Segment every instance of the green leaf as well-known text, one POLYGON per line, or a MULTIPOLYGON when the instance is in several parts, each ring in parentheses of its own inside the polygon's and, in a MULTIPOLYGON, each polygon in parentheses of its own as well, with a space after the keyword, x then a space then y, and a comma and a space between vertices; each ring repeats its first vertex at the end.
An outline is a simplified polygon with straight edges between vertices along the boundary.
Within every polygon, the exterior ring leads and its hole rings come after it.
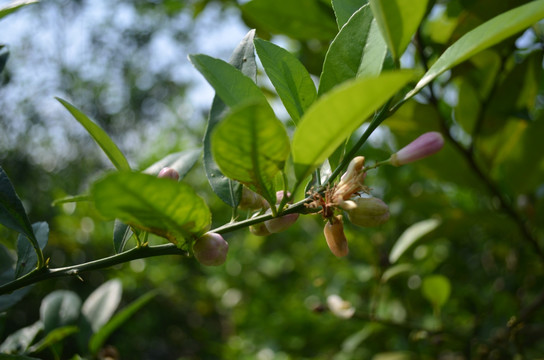
POLYGON ((1 45, 0 46, 0 74, 1 74, 7 62, 9 55, 9 51, 7 46, 1 45))
POLYGON ((442 73, 448 70, 471 57, 481 51, 492 46, 509 37, 521 31, 544 18, 544 0, 538 0, 523 5, 497 16, 464 35, 444 52, 425 74, 417 84, 413 90, 408 93, 405 97, 405 100, 413 96, 442 73))
POLYGON ((182 180, 189 171, 193 168, 195 164, 198 160, 201 155, 202 151, 201 149, 191 149, 167 155, 167 156, 152 165, 143 171, 145 173, 157 176, 161 169, 165 167, 169 167, 174 169, 178 172, 179 176, 179 180, 182 180))
POLYGON ((10 357, 7 355, 4 355, 4 353, 10 353, 12 354, 25 352, 38 334, 39 332, 43 330, 43 323, 40 321, 38 321, 33 324, 29 326, 20 329, 8 336, 0 346, 0 359, 24 359, 24 357, 20 357, 17 355, 9 355, 10 357))
POLYGON ((57 328, 48 333, 44 338, 37 343, 30 347, 28 350, 29 353, 39 353, 52 346, 60 342, 67 337, 80 331, 77 326, 62 326, 64 327, 57 328))
POLYGON ((0 354, 0 360, 40 360, 40 359, 32 357, 30 357, 22 355, 14 355, 4 354, 0 354))
POLYGON ((314 83, 305 67, 300 62, 296 57, 286 50, 270 42, 259 39, 254 40, 257 53, 270 80, 275 88, 286 109, 295 123, 296 124, 305 111, 315 100, 317 95, 314 83))
POLYGON ((311 39, 330 40, 335 34, 337 29, 330 6, 325 5, 324 2, 313 0, 253 0, 241 6, 244 18, 259 25, 259 28, 270 33, 283 34, 295 39, 311 39))
POLYGON ((43 324, 45 333, 48 333, 56 328, 74 324, 77 320, 79 318, 81 306, 81 301, 77 294, 71 291, 65 290, 57 290, 47 295, 42 301, 40 308, 40 318, 43 324))
POLYGON ((292 153, 297 178, 301 181, 332 154, 336 148, 344 142, 361 124, 391 97, 404 87, 414 76, 413 71, 396 71, 382 74, 376 77, 363 78, 348 82, 332 90, 323 96, 310 107, 303 117, 293 136, 292 153))
POLYGON ((186 184, 163 178, 158 178, 147 174, 124 172, 118 172, 110 174, 93 184, 91 192, 98 210, 103 216, 113 219, 117 218, 128 224, 138 227, 165 237, 175 243, 178 236, 187 237, 191 235, 199 235, 203 233, 209 228, 211 220, 210 212, 204 200, 197 195, 191 187, 186 184))
POLYGON ((25 6, 33 4, 39 2, 39 0, 16 0, 0 8, 0 19, 20 9, 25 6))
POLYGON ((406 49, 426 12, 428 0, 413 0, 408 2, 401 0, 370 0, 370 4, 373 13, 376 19, 382 34, 391 52, 394 59, 399 59, 406 49))
POLYGON ((342 27, 330 46, 325 58, 319 84, 319 88, 318 92, 321 96, 335 86, 345 81, 356 77, 359 73, 369 76, 378 75, 381 69, 387 50, 385 43, 378 30, 371 11, 369 5, 365 5, 360 10, 356 11, 346 24, 342 27))
POLYGON ((404 252, 418 240, 435 229, 440 225, 440 220, 436 219, 429 219, 422 221, 418 222, 412 225, 404 231, 394 245, 390 253, 389 258, 389 262, 393 264, 401 257, 404 252))
POLYGON ((148 292, 124 308, 116 314, 97 332, 92 336, 89 342, 89 349, 91 354, 95 354, 100 350, 104 343, 112 333, 126 322, 131 317, 157 295, 157 292, 148 292))
POLYGON ((217 126, 212 138, 212 152, 215 160, 224 174, 246 185, 252 190, 263 196, 269 203, 274 204, 276 199, 274 188, 274 176, 282 169, 289 154, 289 139, 283 125, 275 116, 270 107, 261 103, 243 105, 235 109, 217 126))
POLYGON ((119 279, 112 279, 103 284, 90 294, 83 304, 81 311, 83 315, 90 324, 92 329, 95 333, 101 329, 110 319, 120 303, 122 294, 122 285, 119 279))
MULTIPOLYGON (((31 243, 26 236, 21 234, 18 238, 17 243, 17 262, 15 272, 15 277, 18 278, 26 274, 35 268, 37 264, 37 256, 31 243)), ((45 222, 40 222, 32 225, 35 236, 39 245, 42 250, 47 245, 49 234, 49 225, 45 222)))
MULTIPOLYGON (((242 187, 240 184, 224 176, 219 169, 213 158, 211 151, 211 135, 215 126, 221 121, 225 114, 227 106, 216 92, 210 111, 204 139, 204 153, 203 162, 206 175, 214 193, 227 204, 232 207, 236 207, 241 199, 242 187)), ((240 77, 240 73, 253 80, 248 83, 244 77, 244 85, 248 88, 237 87, 233 94, 236 98, 229 106, 234 106, 246 100, 245 96, 248 92, 252 93, 254 97, 262 99, 260 89, 255 85, 257 68, 255 59, 253 39, 256 31, 251 30, 242 40, 233 53, 229 61, 230 65, 239 70, 239 72, 234 73, 233 77, 240 77)), ((215 67, 205 70, 211 84, 215 87, 212 82, 220 74, 214 73, 215 67)), ((203 67, 208 59, 204 58, 203 62, 197 58, 197 63, 199 60, 203 67)), ((226 72, 232 72, 231 67, 226 72)))
POLYGON ((347 23, 350 17, 358 10, 364 5, 368 3, 368 0, 332 0, 333 9, 335 13, 337 24, 339 29, 343 27, 345 23, 347 23))
POLYGON ((422 294, 434 307, 439 308, 443 306, 449 298, 451 291, 451 285, 449 279, 442 275, 431 275, 423 279, 422 288, 422 294))
MULTIPOLYGON (((2 285, 15 280, 14 269, 14 265, 15 261, 10 253, 7 248, 0 244, 0 285, 2 285)), ((0 296, 0 314, 14 305, 18 302, 28 293, 31 288, 29 286, 0 296)))
POLYGON ((58 199, 54 200, 51 205, 56 206, 67 203, 80 202, 90 201, 91 199, 90 195, 85 194, 81 194, 79 195, 73 195, 68 196, 58 199))
POLYGON ((406 272, 410 272, 414 270, 414 266, 410 264, 399 264, 391 267, 384 271, 381 277, 381 282, 384 283, 388 282, 391 279, 396 276, 406 272))
POLYGON ((114 227, 113 241, 115 253, 119 253, 123 251, 129 239, 132 237, 133 233, 131 227, 118 220, 115 220, 114 227))
POLYGON ((126 171, 130 170, 130 166, 127 160, 117 146, 104 130, 91 120, 83 113, 75 107, 63 99, 57 97, 56 99, 70 112, 73 116, 87 131, 104 152, 116 168, 121 171, 126 171))

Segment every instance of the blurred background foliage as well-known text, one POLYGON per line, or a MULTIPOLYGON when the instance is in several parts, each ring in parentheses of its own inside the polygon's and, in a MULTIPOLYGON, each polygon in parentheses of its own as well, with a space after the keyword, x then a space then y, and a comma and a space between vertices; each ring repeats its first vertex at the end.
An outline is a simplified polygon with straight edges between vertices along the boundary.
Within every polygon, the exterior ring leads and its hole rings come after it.
MULTIPOLYGON (((56 279, 35 285, 29 295, 7 313, 0 314, 0 339, 38 319, 40 301, 54 289, 71 289, 84 298, 109 278, 122 280, 124 305, 155 288, 160 294, 107 340, 126 359, 403 359, 534 358, 544 356, 543 257, 536 253, 505 204, 517 213, 531 236, 542 245, 544 236, 544 144, 541 139, 544 129, 543 22, 526 32, 490 48, 443 75, 429 88, 398 110, 369 140, 360 153, 371 162, 381 160, 425 131, 436 130, 451 134, 452 139, 438 155, 401 168, 382 167, 369 173, 366 184, 391 207, 391 221, 377 229, 364 229, 345 225, 351 252, 347 258, 337 259, 328 251, 322 232, 322 220, 317 216, 304 216, 289 231, 260 239, 243 230, 225 236, 231 247, 225 266, 207 269, 192 259, 166 257, 138 260, 113 269, 82 274, 83 282, 75 278, 56 279), (433 218, 438 226, 423 234, 391 265, 390 251, 406 229, 433 218), (350 320, 334 315, 327 307, 327 296, 339 295, 357 310, 350 320), (511 331, 506 324, 513 318, 523 316, 529 310, 527 322, 511 331)), ((96 121, 115 139, 134 167, 142 169, 170 152, 200 147, 212 94, 186 60, 187 53, 201 52, 225 59, 248 29, 256 28, 258 37, 273 40, 296 54, 317 80, 327 47, 338 29, 329 0, 227 0, 85 1, 47 0, 0 20, 0 42, 9 46, 10 55, 5 69, 0 75, 0 160, 34 221, 49 221, 51 232, 46 254, 55 268, 111 255, 113 223, 103 223, 91 205, 82 203, 51 207, 52 199, 85 192, 90 181, 109 168, 98 148, 52 97, 65 97, 96 121)), ((522 0, 495 1, 431 0, 427 16, 402 61, 403 66, 423 68, 466 32, 498 14, 527 2, 522 0)), ((230 210, 211 191, 199 163, 186 178, 211 207, 215 226, 230 221, 230 210)), ((0 243, 13 245, 15 234, 1 227, 0 243)), ((69 341, 63 345, 66 358, 77 351, 69 341)), ((274 101, 272 88, 263 78, 260 82, 274 101)), ((366 1, 352 0, 355 9, 366 1)))

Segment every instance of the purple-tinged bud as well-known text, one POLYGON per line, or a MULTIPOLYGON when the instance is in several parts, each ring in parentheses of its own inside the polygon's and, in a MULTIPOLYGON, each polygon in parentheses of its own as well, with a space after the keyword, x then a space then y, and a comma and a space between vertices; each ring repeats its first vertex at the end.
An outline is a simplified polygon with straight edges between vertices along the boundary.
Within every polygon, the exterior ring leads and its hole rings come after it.
POLYGON ((247 188, 247 187, 243 186, 242 191, 242 195, 241 200, 238 206, 243 209, 260 209, 268 205, 263 197, 247 188))
POLYGON ((337 215, 336 217, 332 217, 331 220, 326 222, 324 229, 324 233, 327 244, 332 253, 337 257, 342 257, 348 255, 349 251, 347 240, 344 233, 343 228, 342 215, 337 215))
POLYGON ((228 244, 221 235, 214 233, 207 233, 193 243, 193 252, 196 259, 202 264, 208 266, 217 266, 221 265, 225 262, 228 250, 228 244))
POLYGON ((429 156, 439 151, 444 146, 444 140, 442 135, 438 132, 428 132, 423 134, 406 146, 390 157, 390 163, 395 166, 400 166, 429 156))
POLYGON ((169 167, 165 167, 161 169, 158 175, 159 178, 169 178, 174 180, 177 181, 179 180, 179 173, 174 169, 169 167))
POLYGON ((388 221, 390 215, 388 206, 381 199, 373 197, 367 198, 360 197, 351 200, 356 204, 355 208, 346 211, 349 219, 354 225, 365 227, 373 227, 378 226, 388 221))
POLYGON ((249 229, 251 233, 257 236, 267 236, 271 234, 271 232, 269 231, 264 223, 259 223, 250 226, 249 229))
MULTIPOLYGON (((283 199, 284 193, 284 191, 282 190, 276 192, 276 204, 280 204, 283 199)), ((269 203, 265 200, 263 198, 264 208, 266 209, 270 208, 270 207, 269 203)), ((290 192, 286 192, 288 197, 292 196, 290 192)))
POLYGON ((288 214, 274 219, 268 220, 264 222, 267 230, 271 233, 276 233, 281 232, 285 230, 291 226, 298 219, 299 215, 297 212, 292 214, 288 214))

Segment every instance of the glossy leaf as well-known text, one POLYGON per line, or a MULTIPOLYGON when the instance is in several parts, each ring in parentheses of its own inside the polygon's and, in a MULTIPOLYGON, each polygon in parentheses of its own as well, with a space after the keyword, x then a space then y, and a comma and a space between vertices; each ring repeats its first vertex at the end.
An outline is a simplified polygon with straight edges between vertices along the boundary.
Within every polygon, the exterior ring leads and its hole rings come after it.
MULTIPOLYGON (((15 277, 18 278, 26 274, 35 268, 37 264, 37 256, 35 251, 27 237, 21 234, 18 238, 17 243, 17 262, 15 272, 15 277)), ((45 222, 40 222, 32 225, 34 233, 40 248, 42 249, 47 245, 49 234, 49 225, 45 222)))
POLYGON ((224 174, 246 185, 252 190, 263 196, 268 202, 274 204, 276 199, 274 188, 274 177, 283 167, 289 153, 289 139, 283 125, 275 116, 270 107, 261 103, 244 105, 235 109, 217 126, 212 138, 212 152, 215 160, 224 174))
POLYGON ((270 80, 275 88, 286 109, 295 123, 296 124, 308 107, 313 103, 317 96, 314 83, 305 67, 300 62, 296 57, 286 50, 270 42, 260 39, 254 41, 257 53, 270 80))
POLYGON ((398 71, 383 74, 377 77, 363 78, 343 84, 323 96, 308 109, 301 121, 293 136, 292 153, 296 175, 299 181, 311 174, 311 172, 331 155, 337 147, 343 143, 362 123, 414 77, 414 73, 410 71, 398 71))
POLYGON ((157 176, 161 169, 165 167, 169 167, 174 169, 178 172, 180 181, 184 178, 187 173, 192 169, 200 157, 202 153, 202 149, 190 149, 192 150, 187 150, 170 154, 155 163, 147 168, 142 172, 153 175, 157 176))
POLYGON ((371 0, 369 2, 382 34, 391 52, 394 59, 399 59, 406 49, 426 12, 428 0, 413 0, 408 2, 401 0, 371 0))
POLYGON ((118 170, 123 171, 130 170, 130 166, 127 160, 118 147, 102 128, 92 121, 86 115, 71 104, 64 100, 59 98, 56 98, 72 115, 86 130, 91 136, 118 170))
POLYGON ((378 75, 381 69, 386 53, 387 49, 375 22, 369 5, 365 5, 360 10, 356 11, 346 24, 342 27, 330 46, 325 58, 319 84, 319 88, 318 92, 321 96, 335 86, 345 81, 356 77, 359 73, 367 76, 378 75))
POLYGON ((424 296, 434 307, 439 308, 443 306, 449 298, 451 291, 451 285, 449 279, 442 275, 432 275, 424 278, 423 280, 421 289, 424 296))
POLYGON ((111 334, 122 325, 131 317, 156 296, 157 292, 150 292, 143 295, 113 316, 102 328, 92 336, 89 342, 89 349, 92 354, 96 354, 100 349, 111 334))
POLYGON ((492 46, 509 37, 519 32, 544 18, 544 0, 537 0, 518 7, 495 17, 467 33, 446 50, 437 60, 425 74, 412 91, 407 94, 405 99, 410 98, 441 74, 481 51, 492 46))
POLYGON ((104 283, 90 294, 83 304, 81 312, 91 326, 93 332, 99 331, 110 319, 120 303, 122 294, 122 285, 119 279, 113 279, 104 283))
POLYGON ((0 359, 24 359, 26 358, 18 355, 8 355, 4 356, 4 354, 13 354, 25 352, 35 339, 39 332, 43 330, 43 323, 40 321, 38 321, 33 324, 29 326, 20 329, 8 336, 0 346, 0 359))
MULTIPOLYGON (((227 107, 218 93, 216 93, 210 111, 204 138, 204 151, 203 162, 207 177, 211 187, 218 197, 231 207, 236 207, 240 201, 242 189, 241 185, 235 181, 224 176, 219 169, 213 158, 211 151, 211 135, 215 126, 221 121, 225 114, 227 107)), ((254 39, 255 31, 251 30, 242 40, 233 53, 228 63, 242 74, 250 78, 253 81, 243 83, 249 89, 237 88, 238 92, 232 92, 236 99, 227 106, 236 106, 239 103, 243 102, 248 91, 252 92, 255 97, 261 98, 261 92, 255 85, 257 68, 255 59, 253 38, 254 39)), ((213 68, 206 70, 208 73, 207 78, 219 76, 213 72, 213 68)), ((239 77, 240 73, 235 73, 234 77, 239 77)), ((208 80, 214 86, 212 80, 208 80)), ((230 68, 226 71, 233 71, 230 68)))
POLYGON ((75 324, 80 315, 81 301, 77 294, 71 291, 65 290, 57 290, 47 295, 42 301, 40 308, 40 319, 43 323, 45 333, 48 333, 54 329, 68 325, 75 324))
POLYGON ((296 39, 315 39, 328 40, 333 37, 337 29, 332 12, 322 1, 308 0, 253 0, 246 3, 241 7, 244 17, 259 25, 259 28, 271 33, 283 34, 296 39))
POLYGON ((332 0, 333 9, 335 13, 337 24, 339 29, 343 27, 345 23, 347 23, 350 17, 358 10, 364 5, 368 3, 368 0, 332 0))
POLYGON ((0 19, 20 9, 25 6, 39 2, 39 0, 15 0, 10 3, 4 6, 0 7, 0 19))
POLYGON ((117 218, 126 223, 165 237, 174 243, 179 236, 184 237, 201 234, 208 229, 211 221, 210 212, 204 200, 197 195, 191 187, 186 184, 163 178, 159 178, 146 174, 122 172, 110 174, 93 184, 91 192, 97 208, 102 215, 108 218, 117 218))
POLYGON ((394 245, 390 253, 389 258, 389 263, 394 264, 402 255, 402 254, 418 240, 435 229, 440 225, 440 221, 436 219, 429 219, 422 221, 418 222, 412 225, 404 231, 394 245))

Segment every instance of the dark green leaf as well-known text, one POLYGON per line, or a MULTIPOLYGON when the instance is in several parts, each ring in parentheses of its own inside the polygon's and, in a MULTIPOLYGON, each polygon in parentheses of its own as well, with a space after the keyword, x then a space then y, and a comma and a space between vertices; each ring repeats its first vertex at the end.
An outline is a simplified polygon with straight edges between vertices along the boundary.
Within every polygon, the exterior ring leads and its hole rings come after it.
MULTIPOLYGON (((15 277, 18 278, 26 274, 35 268, 37 264, 37 255, 29 240, 26 236, 21 234, 18 238, 17 243, 17 263, 15 271, 15 277)), ((43 250, 47 243, 49 235, 49 225, 45 222, 40 222, 32 225, 35 236, 41 249, 43 250)))
POLYGON ((29 353, 39 353, 52 346, 60 342, 67 337, 78 332, 79 328, 76 326, 64 326, 55 329, 51 331, 42 339, 37 343, 30 347, 28 350, 29 353))
POLYGON ((494 45, 532 25, 544 17, 544 0, 539 0, 528 3, 497 16, 464 35, 444 52, 425 74, 412 91, 406 95, 405 99, 410 98, 441 74, 481 51, 494 45))
MULTIPOLYGON (((15 280, 14 269, 14 265, 15 261, 13 257, 10 253, 7 248, 0 244, 0 285, 2 285, 15 280)), ((25 288, 17 290, 13 292, 0 296, 0 313, 8 309, 14 305, 24 297, 29 291, 32 287, 25 287, 25 288)))
POLYGON ((369 5, 365 5, 353 14, 349 20, 342 28, 331 44, 326 55, 320 80, 318 93, 321 95, 325 93, 335 86, 347 80, 354 78, 360 73, 366 76, 374 76, 380 73, 387 50, 383 39, 379 32, 371 10, 369 5))
POLYGON ((35 248, 38 246, 29 220, 27 216, 26 212, 20 199, 16 193, 11 182, 2 167, 0 167, 0 224, 17 231, 27 236, 33 244, 35 248))
POLYGON ((7 47, 7 46, 0 45, 0 72, 1 74, 5 66, 9 56, 9 51, 7 47))
POLYGON ((15 0, 10 3, 4 6, 0 7, 0 19, 20 9, 25 6, 39 2, 39 0, 15 0))
POLYGON ((310 107, 302 119, 293 136, 292 153, 297 178, 300 182, 332 154, 336 148, 340 145, 375 111, 381 107, 387 100, 395 94, 414 77, 414 73, 410 71, 398 71, 383 74, 377 77, 363 78, 348 82, 334 89, 323 96, 310 107))
POLYGON ((169 167, 174 169, 178 172, 179 176, 179 180, 182 180, 185 176, 193 167, 198 160, 202 152, 202 149, 192 149, 170 154, 152 165, 142 172, 153 175, 158 175, 161 169, 165 167, 169 167))
POLYGON ((32 357, 30 357, 22 355, 16 355, 0 354, 0 360, 40 360, 40 359, 32 357))
POLYGON ((286 109, 295 123, 296 124, 307 108, 313 103, 317 96, 314 83, 305 67, 300 62, 296 57, 286 50, 270 42, 256 38, 255 45, 258 55, 269 78, 276 90, 286 109))
POLYGON ((224 174, 229 177, 237 180, 246 185, 252 190, 263 196, 271 204, 275 204, 274 176, 282 169, 289 154, 289 139, 283 125, 275 116, 269 106, 261 103, 243 105, 235 109, 217 126, 212 138, 212 152, 215 160, 224 174))
POLYGON ((83 315, 89 323, 94 333, 100 330, 110 319, 120 303, 122 294, 122 285, 119 279, 113 279, 106 282, 90 294, 83 304, 81 311, 83 315))
POLYGON ((24 359, 24 357, 18 357, 18 355, 8 355, 14 357, 6 357, 9 356, 2 353, 9 353, 13 354, 25 352, 30 345, 34 340, 38 333, 43 330, 43 325, 41 321, 38 321, 31 325, 18 330, 12 334, 8 336, 5 340, 0 346, 0 359, 3 359, 5 355, 5 359, 24 359))
POLYGON ((110 174, 93 184, 91 192, 95 201, 96 207, 103 216, 113 219, 117 218, 126 223, 163 236, 175 243, 179 236, 184 237, 203 234, 209 227, 211 220, 210 212, 204 200, 197 195, 191 187, 186 184, 163 178, 159 178, 146 174, 122 172, 110 174))
POLYGON ((54 329, 74 324, 77 320, 79 318, 81 306, 81 301, 77 294, 71 291, 63 290, 57 290, 47 295, 42 301, 40 308, 40 318, 44 326, 44 330, 46 334, 54 329))
POLYGON ((155 292, 148 292, 124 308, 116 314, 97 332, 92 336, 89 342, 89 349, 92 354, 96 354, 100 349, 111 334, 122 325, 158 294, 155 292))
POLYGON ((125 224, 119 220, 115 220, 114 226, 113 241, 115 253, 119 253, 123 251, 128 241, 132 236, 133 232, 130 226, 125 224))
POLYGON ((368 0, 332 0, 332 4, 335 14, 338 26, 339 29, 343 27, 345 23, 347 23, 350 17, 358 10, 364 5, 367 4, 368 0))
POLYGON ((73 116, 87 131, 104 152, 116 168, 121 171, 126 170, 130 170, 130 166, 127 160, 117 146, 104 130, 91 120, 83 113, 75 107, 63 99, 56 98, 73 116))

